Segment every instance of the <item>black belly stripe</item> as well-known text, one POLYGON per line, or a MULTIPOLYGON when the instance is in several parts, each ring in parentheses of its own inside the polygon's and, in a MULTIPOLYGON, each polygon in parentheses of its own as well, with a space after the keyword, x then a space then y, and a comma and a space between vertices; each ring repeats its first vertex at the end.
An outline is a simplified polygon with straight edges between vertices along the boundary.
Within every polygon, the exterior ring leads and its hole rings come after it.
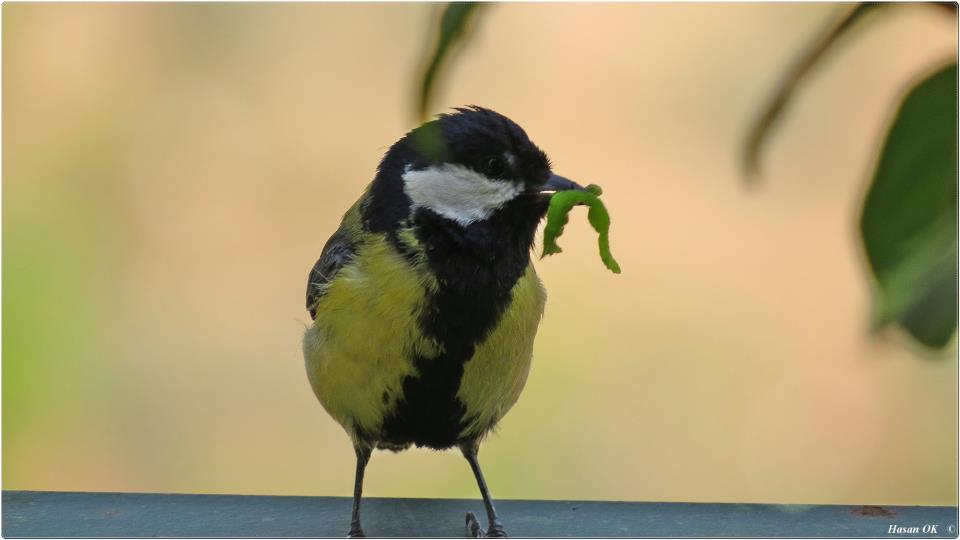
POLYGON ((417 237, 427 247, 427 262, 438 280, 439 288, 429 299, 420 323, 424 335, 434 338, 442 347, 442 353, 436 358, 412 358, 419 375, 405 378, 403 382, 403 398, 391 414, 385 418, 381 431, 381 439, 395 445, 413 444, 440 449, 456 445, 460 433, 469 420, 466 416, 466 407, 457 397, 466 362, 471 359, 477 347, 497 324, 512 300, 512 288, 525 271, 529 261, 529 244, 521 235, 507 234, 507 240, 494 236, 489 223, 462 228, 444 220, 421 220, 417 237))
POLYGON ((479 295, 468 298, 442 290, 431 300, 431 314, 424 317, 424 329, 426 334, 439 339, 443 352, 435 358, 414 357, 413 362, 419 375, 406 377, 403 382, 403 399, 393 413, 385 421, 383 427, 384 440, 396 444, 410 443, 435 448, 446 448, 455 444, 466 422, 466 407, 457 397, 466 362, 472 358, 477 346, 500 319, 510 300, 510 290, 490 296, 479 295))

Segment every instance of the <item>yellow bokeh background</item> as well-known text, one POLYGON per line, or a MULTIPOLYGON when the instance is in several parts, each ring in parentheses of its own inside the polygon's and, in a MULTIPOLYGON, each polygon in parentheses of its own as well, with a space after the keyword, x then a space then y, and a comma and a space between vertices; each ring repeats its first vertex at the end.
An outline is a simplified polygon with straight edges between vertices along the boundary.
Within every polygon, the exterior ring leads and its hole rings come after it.
MULTIPOLYGON (((869 335, 870 283, 855 230, 858 211, 883 133, 908 82, 950 58, 958 44, 956 23, 923 5, 899 6, 867 19, 807 83, 764 154, 764 181, 748 190, 737 161, 750 123, 785 68, 828 21, 847 8, 834 4, 573 4, 496 4, 478 21, 471 45, 455 58, 434 111, 475 102, 515 118, 551 157, 559 174, 603 186, 613 220, 612 244, 624 274, 615 277, 601 266, 585 216, 574 216, 562 241, 565 253, 536 263, 550 295, 526 392, 480 453, 494 497, 511 498, 858 504, 957 504, 957 342, 938 355, 920 350, 896 330, 869 335)), ((315 401, 305 377, 298 341, 309 318, 302 306, 307 273, 342 214, 369 181, 384 150, 412 126, 415 83, 439 8, 438 4, 5 4, 3 15, 3 489, 347 495, 352 487, 353 453, 346 437, 315 401)), ((469 469, 458 453, 376 453, 367 472, 366 493, 373 496, 477 497, 469 469)))

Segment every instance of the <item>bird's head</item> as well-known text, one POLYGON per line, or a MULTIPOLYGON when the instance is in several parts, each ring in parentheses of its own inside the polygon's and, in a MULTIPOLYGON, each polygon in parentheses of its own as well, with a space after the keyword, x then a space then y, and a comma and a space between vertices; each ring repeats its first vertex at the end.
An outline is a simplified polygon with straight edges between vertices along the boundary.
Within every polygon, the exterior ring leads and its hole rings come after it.
POLYGON ((554 174, 546 154, 533 143, 522 128, 510 119, 494 111, 479 107, 458 108, 452 113, 442 115, 410 132, 390 148, 380 165, 377 176, 371 188, 371 204, 366 213, 366 220, 375 229, 390 230, 403 220, 444 222, 447 226, 465 228, 496 228, 499 234, 515 233, 531 239, 537 224, 545 215, 551 195, 557 191, 583 188, 570 180, 554 174))

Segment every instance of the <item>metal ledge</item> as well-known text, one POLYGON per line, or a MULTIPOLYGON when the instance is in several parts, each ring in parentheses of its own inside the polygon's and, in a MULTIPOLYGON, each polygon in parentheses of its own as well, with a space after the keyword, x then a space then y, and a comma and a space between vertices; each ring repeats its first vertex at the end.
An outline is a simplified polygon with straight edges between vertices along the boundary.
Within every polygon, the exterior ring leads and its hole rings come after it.
MULTIPOLYGON (((544 501, 497 500, 497 507, 509 535, 516 537, 854 537, 957 538, 957 507, 794 505, 544 501)), ((350 498, 256 496, 3 491, 2 502, 2 533, 6 538, 29 537, 344 537, 348 528, 351 503, 350 498)), ((482 503, 472 500, 364 498, 364 528, 368 535, 390 537, 462 537, 465 533, 464 514, 471 510, 482 516, 482 503)))

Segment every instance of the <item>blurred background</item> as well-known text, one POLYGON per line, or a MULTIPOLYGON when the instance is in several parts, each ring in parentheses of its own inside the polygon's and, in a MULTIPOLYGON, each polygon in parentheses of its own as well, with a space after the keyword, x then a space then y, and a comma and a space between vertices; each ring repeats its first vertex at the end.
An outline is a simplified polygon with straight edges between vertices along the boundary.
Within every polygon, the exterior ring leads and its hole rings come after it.
MULTIPOLYGON (((921 6, 905 6, 837 53, 797 100, 767 152, 764 182, 748 190, 737 167, 742 138, 784 67, 838 9, 838 4, 506 4, 489 9, 437 96, 435 112, 470 103, 494 108, 520 123, 567 177, 603 186, 613 220, 610 239, 624 273, 616 277, 601 266, 585 215, 574 216, 561 243, 566 251, 536 265, 550 293, 526 392, 480 453, 495 498, 957 505, 957 341, 938 354, 923 351, 895 330, 869 335, 870 293, 855 217, 893 107, 920 67, 956 52, 956 26, 921 6)), ((385 149, 413 125, 416 82, 440 7, 427 4, 6 4, 3 8, 3 489, 325 495, 351 494, 355 457, 346 436, 315 401, 305 376, 299 341, 309 318, 302 305, 307 273, 344 212, 363 190, 385 149)), ((458 454, 417 450, 400 454, 376 453, 368 470, 365 493, 374 496, 478 497, 469 468, 458 454)))

